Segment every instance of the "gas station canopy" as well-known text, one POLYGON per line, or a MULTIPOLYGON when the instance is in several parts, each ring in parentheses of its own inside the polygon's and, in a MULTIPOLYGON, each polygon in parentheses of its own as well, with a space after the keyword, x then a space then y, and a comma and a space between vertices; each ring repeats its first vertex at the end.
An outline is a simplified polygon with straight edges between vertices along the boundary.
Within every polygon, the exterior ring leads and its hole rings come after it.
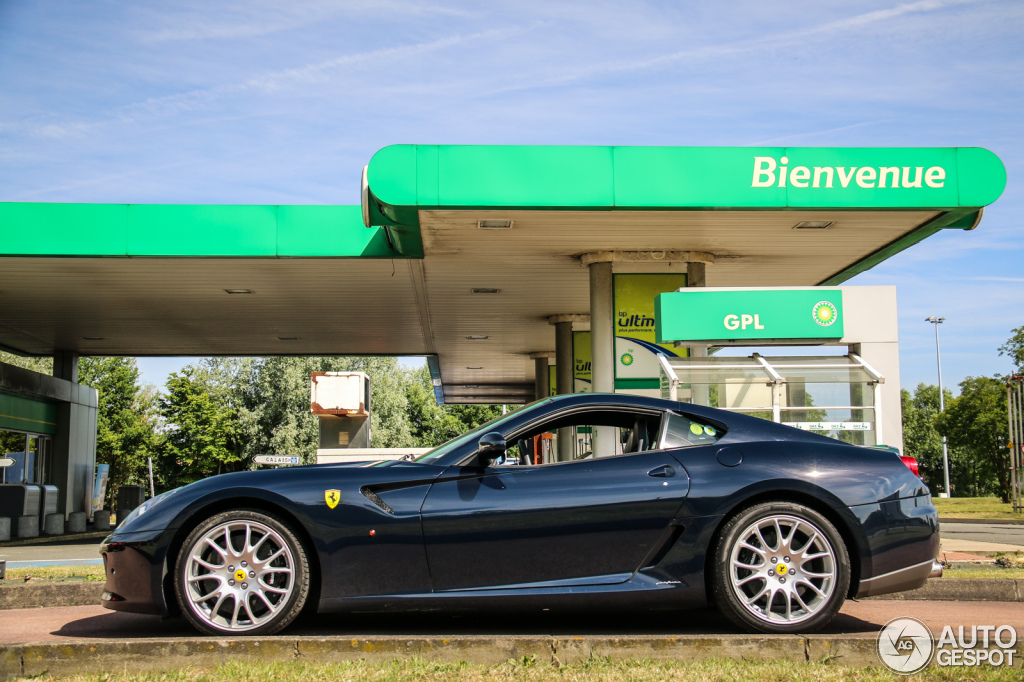
POLYGON ((553 350, 556 333, 547 318, 590 311, 589 262, 613 262, 614 272, 685 272, 688 261, 707 263, 707 287, 836 285, 943 229, 971 230, 1005 186, 1005 168, 995 155, 981 148, 814 148, 530 147, 402 145, 380 149, 364 171, 360 206, 268 206, 0 203, 0 348, 37 356, 68 350, 84 355, 430 355, 444 402, 523 402, 534 397, 534 353, 553 350))

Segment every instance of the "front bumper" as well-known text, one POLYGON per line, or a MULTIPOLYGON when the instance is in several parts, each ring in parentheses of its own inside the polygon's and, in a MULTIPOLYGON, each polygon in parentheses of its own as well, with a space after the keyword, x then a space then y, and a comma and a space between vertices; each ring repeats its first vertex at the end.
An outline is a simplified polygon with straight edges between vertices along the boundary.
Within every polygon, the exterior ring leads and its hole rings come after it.
POLYGON ((168 611, 163 588, 165 547, 158 541, 164 531, 117 534, 109 536, 100 547, 107 581, 100 599, 103 606, 110 609, 137 613, 167 615, 168 611))

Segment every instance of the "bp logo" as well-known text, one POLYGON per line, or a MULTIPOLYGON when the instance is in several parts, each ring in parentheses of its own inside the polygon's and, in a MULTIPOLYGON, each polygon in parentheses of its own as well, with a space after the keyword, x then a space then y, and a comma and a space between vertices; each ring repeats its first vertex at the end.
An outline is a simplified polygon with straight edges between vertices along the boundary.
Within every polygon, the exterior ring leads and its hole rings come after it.
POLYGON ((830 302, 826 301, 820 301, 812 308, 812 316, 815 322, 819 325, 825 327, 831 326, 836 321, 838 314, 837 308, 830 302))
POLYGON ((630 353, 626 353, 621 356, 620 360, 623 365, 627 366, 631 365, 634 361, 634 356, 630 353))

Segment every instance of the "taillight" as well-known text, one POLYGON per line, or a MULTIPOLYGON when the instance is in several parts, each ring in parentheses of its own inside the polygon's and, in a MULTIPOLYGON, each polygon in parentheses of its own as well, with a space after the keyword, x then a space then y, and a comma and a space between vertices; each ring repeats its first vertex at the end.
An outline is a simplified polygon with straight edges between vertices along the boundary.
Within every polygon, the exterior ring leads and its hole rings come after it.
POLYGON ((912 456, 901 455, 900 458, 902 461, 910 470, 914 475, 920 477, 918 464, 915 458, 911 457, 912 456))

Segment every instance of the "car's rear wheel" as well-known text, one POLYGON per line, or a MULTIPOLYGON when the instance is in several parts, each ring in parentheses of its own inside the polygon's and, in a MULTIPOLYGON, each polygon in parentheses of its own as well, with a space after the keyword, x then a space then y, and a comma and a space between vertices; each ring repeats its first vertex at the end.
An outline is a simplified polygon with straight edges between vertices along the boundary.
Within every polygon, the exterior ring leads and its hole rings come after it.
POLYGON ((305 551, 295 532, 279 519, 256 510, 240 510, 220 513, 200 524, 187 537, 177 558, 175 570, 175 585, 178 602, 185 616, 195 627, 210 634, 263 635, 275 633, 290 624, 303 609, 309 592, 309 568, 305 551))
POLYGON ((843 540, 833 525, 823 516, 809 507, 788 502, 771 502, 753 506, 741 512, 726 523, 718 540, 713 558, 712 585, 714 601, 728 618, 746 630, 768 633, 799 633, 816 631, 830 622, 844 603, 850 580, 849 556, 843 540))

